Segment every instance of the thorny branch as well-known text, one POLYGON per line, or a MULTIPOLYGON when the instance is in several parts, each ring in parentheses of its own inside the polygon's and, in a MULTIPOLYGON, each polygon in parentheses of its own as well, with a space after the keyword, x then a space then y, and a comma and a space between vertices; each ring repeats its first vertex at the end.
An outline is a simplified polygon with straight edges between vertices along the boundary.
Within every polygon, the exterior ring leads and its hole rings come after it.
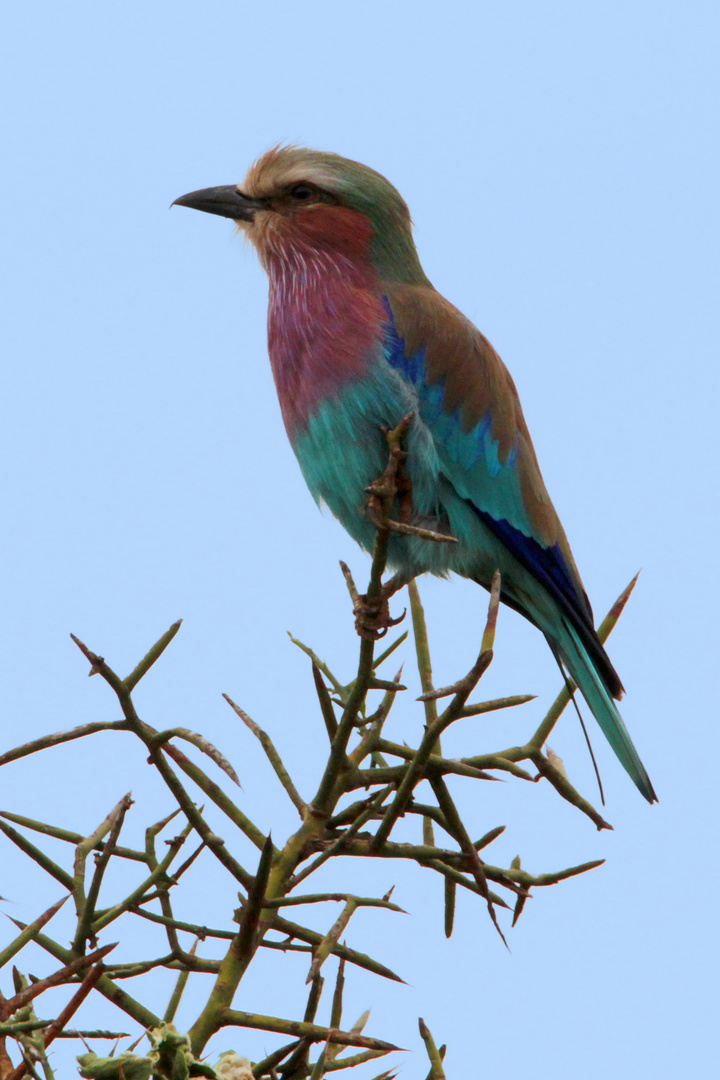
MULTIPOLYGON (((444 757, 440 737, 454 723, 530 702, 531 694, 471 703, 470 699, 492 661, 501 583, 496 573, 477 659, 466 674, 444 688, 435 688, 427 627, 417 584, 397 575, 383 582, 391 533, 411 534, 432 543, 454 543, 454 537, 413 527, 403 445, 413 414, 388 434, 388 467, 368 490, 367 514, 377 530, 368 590, 361 596, 348 568, 342 563, 360 639, 357 670, 345 684, 309 646, 291 638, 307 657, 330 749, 316 792, 303 798, 272 737, 226 694, 225 700, 260 743, 282 789, 300 817, 300 827, 281 845, 262 832, 226 790, 176 744, 178 738, 203 753, 235 786, 240 782, 229 760, 202 735, 183 727, 158 730, 139 717, 131 694, 180 630, 176 621, 125 679, 75 636, 79 650, 116 695, 124 719, 85 725, 30 741, 0 756, 0 766, 97 732, 129 733, 140 741, 175 805, 171 814, 147 829, 144 851, 120 845, 119 838, 133 801, 127 795, 90 835, 0 810, 0 831, 74 898, 76 917, 69 950, 44 932, 67 896, 27 925, 15 920, 20 932, 0 953, 1 969, 33 942, 64 966, 44 979, 30 982, 17 974, 14 997, 0 999, 0 1079, 53 1072, 43 1049, 57 1038, 83 1035, 67 1026, 84 999, 95 989, 151 1035, 151 1056, 141 1059, 130 1049, 106 1059, 91 1053, 82 1056, 82 1076, 107 1076, 142 1076, 218 1075, 199 1059, 212 1035, 227 1027, 257 1028, 292 1038, 250 1069, 252 1077, 319 1077, 357 1066, 398 1049, 392 1043, 362 1034, 367 1014, 345 1031, 341 1025, 346 964, 401 983, 403 979, 379 960, 348 946, 343 939, 358 907, 402 911, 389 897, 358 896, 345 891, 299 892, 297 888, 331 860, 346 857, 409 861, 440 876, 444 890, 444 932, 452 934, 457 887, 480 898, 504 941, 496 909, 512 911, 514 926, 532 890, 549 886, 601 865, 602 859, 550 873, 530 874, 516 858, 508 868, 489 864, 480 856, 505 830, 495 825, 474 843, 448 786, 455 776, 478 782, 547 780, 562 799, 582 812, 600 829, 612 828, 575 788, 546 742, 570 698, 567 685, 528 740, 506 748, 452 759, 444 757), (308 954, 308 995, 302 1019, 284 1019, 234 1009, 234 995, 260 948, 308 954), (415 747, 405 745, 384 734, 399 695, 405 691, 400 672, 392 679, 379 678, 378 670, 408 637, 404 632, 376 657, 376 642, 402 619, 390 616, 389 599, 407 584, 425 727, 415 747), (209 929, 201 916, 191 921, 176 919, 172 899, 183 878, 206 852, 229 874, 239 892, 240 906, 226 926, 209 929), (105 966, 102 960, 114 945, 97 945, 106 928, 134 917, 156 926, 168 943, 164 955, 105 966), (120 988, 118 982, 159 968, 178 972, 164 1019, 120 988), (186 1039, 167 1026, 176 1013, 191 974, 211 975, 214 983, 186 1039), (68 983, 76 990, 56 1020, 37 1020, 31 1005, 47 988, 68 983), (284 917, 286 909, 343 904, 327 921, 324 934, 284 917), (109 866, 121 860, 126 874, 139 864, 139 880, 110 902, 106 897, 109 866), (339 963, 327 1027, 316 1021, 327 963, 334 956, 339 963), (27 831, 67 843, 73 849, 69 869, 27 838, 27 831), (196 788, 226 823, 227 835, 219 836, 197 800, 196 788), (178 814, 186 824, 158 855, 156 840, 178 814), (228 950, 220 961, 198 955, 207 939, 224 942, 228 950), (258 852, 254 867, 236 840, 238 831, 258 852), (19 1046, 23 1060, 15 1067, 4 1045, 9 1037, 19 1046), (194 832, 198 842, 182 864, 177 861, 184 842, 194 832), (192 935, 190 947, 182 946, 179 934, 192 935), (313 1063, 309 1053, 316 1042, 321 1051, 313 1063)), ((422 1020, 419 1027, 431 1066, 428 1080, 444 1078, 444 1047, 438 1049, 422 1020)), ((598 630, 603 642, 616 624, 634 586, 633 579, 598 630)), ((94 1038, 111 1037, 109 1032, 92 1032, 94 1038)))

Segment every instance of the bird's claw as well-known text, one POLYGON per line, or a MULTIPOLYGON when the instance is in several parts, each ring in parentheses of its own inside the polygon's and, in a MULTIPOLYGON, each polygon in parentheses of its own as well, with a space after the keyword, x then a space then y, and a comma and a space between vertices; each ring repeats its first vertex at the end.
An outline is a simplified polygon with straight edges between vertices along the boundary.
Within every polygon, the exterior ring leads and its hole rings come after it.
POLYGON ((390 628, 399 624, 404 620, 406 613, 406 608, 398 618, 392 618, 389 609, 389 596, 383 593, 381 597, 369 599, 365 596, 359 596, 354 606, 355 624, 358 635, 365 640, 377 641, 385 636, 390 628))

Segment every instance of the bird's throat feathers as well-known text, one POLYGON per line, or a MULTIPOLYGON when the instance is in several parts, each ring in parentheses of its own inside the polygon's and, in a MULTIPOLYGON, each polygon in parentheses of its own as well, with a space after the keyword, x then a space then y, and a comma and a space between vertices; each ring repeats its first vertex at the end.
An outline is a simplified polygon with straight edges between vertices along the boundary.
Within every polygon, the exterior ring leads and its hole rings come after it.
POLYGON ((268 216, 267 222, 258 221, 252 238, 269 278, 268 342, 270 358, 284 420, 291 441, 299 427, 303 429, 321 401, 338 395, 347 384, 363 376, 379 354, 386 318, 379 278, 371 258, 372 225, 364 215, 348 207, 322 205, 291 220, 268 216))

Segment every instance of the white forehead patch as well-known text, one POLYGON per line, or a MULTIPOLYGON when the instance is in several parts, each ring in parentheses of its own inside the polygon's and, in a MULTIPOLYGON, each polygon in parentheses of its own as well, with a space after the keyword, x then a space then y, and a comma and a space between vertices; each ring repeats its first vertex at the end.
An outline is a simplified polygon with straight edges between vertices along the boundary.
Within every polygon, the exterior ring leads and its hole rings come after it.
POLYGON ((343 181, 343 163, 343 159, 333 160, 334 156, 310 150, 293 147, 284 147, 271 149, 251 167, 244 182, 241 186, 245 194, 257 198, 267 197, 280 192, 293 184, 306 181, 331 192, 340 191, 347 185, 343 181))

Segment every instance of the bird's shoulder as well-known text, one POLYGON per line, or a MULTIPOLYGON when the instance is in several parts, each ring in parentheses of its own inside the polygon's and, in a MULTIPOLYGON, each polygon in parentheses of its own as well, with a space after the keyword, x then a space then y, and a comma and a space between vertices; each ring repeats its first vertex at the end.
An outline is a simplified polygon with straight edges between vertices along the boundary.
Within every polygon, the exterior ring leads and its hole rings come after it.
POLYGON ((548 545, 559 541, 562 531, 544 483, 514 381, 495 348, 466 316, 434 289, 423 286, 397 285, 387 288, 386 295, 390 324, 389 361, 416 385, 424 421, 437 432, 436 439, 445 445, 445 459, 459 469, 473 461, 472 473, 479 474, 474 445, 484 444, 489 472, 498 478, 508 471, 516 474, 522 493, 522 500, 536 536, 548 545))
POLYGON ((385 293, 395 339, 398 365, 415 361, 422 364, 422 376, 427 387, 443 383, 443 406, 446 412, 458 411, 462 426, 469 430, 490 411, 493 415, 494 431, 502 458, 509 452, 519 430, 526 430, 515 385, 501 358, 488 340, 469 319, 431 286, 402 284, 386 287, 385 293))
POLYGON ((557 581, 562 593, 589 616, 590 610, 565 533, 546 489, 513 379, 495 349, 474 324, 431 286, 396 285, 387 289, 386 302, 389 321, 387 356, 389 363, 414 385, 420 418, 432 434, 445 474, 460 495, 477 510, 488 525, 532 572, 557 581))

